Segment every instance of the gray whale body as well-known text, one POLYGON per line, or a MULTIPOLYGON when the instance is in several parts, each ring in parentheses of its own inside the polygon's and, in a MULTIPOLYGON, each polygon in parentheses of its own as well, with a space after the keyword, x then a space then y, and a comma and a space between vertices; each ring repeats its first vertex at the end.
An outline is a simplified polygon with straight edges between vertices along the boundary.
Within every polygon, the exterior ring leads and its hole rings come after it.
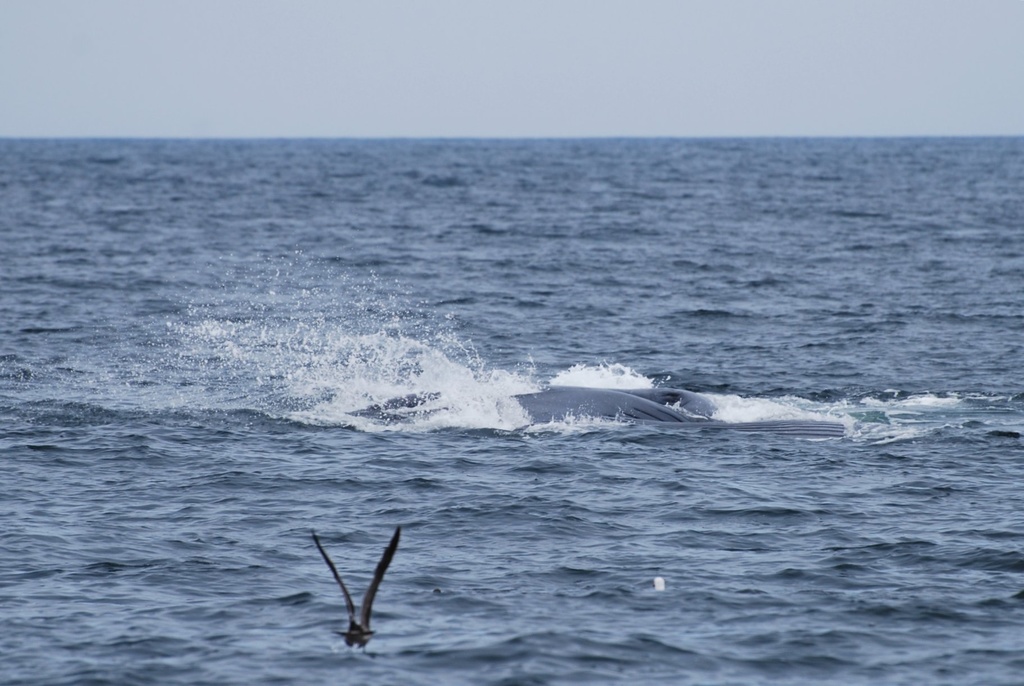
POLYGON ((709 421, 715 410, 714 404, 707 398, 696 393, 679 389, 650 389, 620 390, 562 386, 554 386, 540 392, 514 396, 530 416, 534 423, 545 423, 564 420, 568 417, 625 418, 644 423, 684 423, 709 421))
MULTIPOLYGON (((571 417, 586 417, 610 419, 627 419, 635 423, 653 424, 683 428, 777 433, 812 438, 837 438, 845 435, 845 426, 839 422, 808 420, 780 420, 734 423, 712 419, 716 406, 707 396, 681 389, 663 388, 621 390, 564 386, 553 386, 539 392, 514 396, 529 416, 533 425, 561 421, 571 417)), ((409 417, 399 410, 414 408, 441 397, 434 393, 410 395, 392 399, 352 413, 353 415, 389 421, 401 421, 409 417)))

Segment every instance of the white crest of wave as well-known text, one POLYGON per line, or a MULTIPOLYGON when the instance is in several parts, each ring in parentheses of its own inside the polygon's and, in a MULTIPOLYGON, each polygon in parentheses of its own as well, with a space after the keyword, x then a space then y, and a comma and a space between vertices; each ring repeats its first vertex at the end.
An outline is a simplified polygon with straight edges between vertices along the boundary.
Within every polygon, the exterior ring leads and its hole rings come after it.
POLYGON ((804 420, 817 421, 841 421, 849 427, 853 425, 853 419, 847 416, 834 416, 828 413, 829 408, 796 397, 786 396, 778 398, 753 398, 734 395, 705 393, 712 400, 717 408, 712 418, 726 422, 735 423, 765 421, 804 420))
POLYGON ((165 348, 170 354, 164 359, 181 381, 175 389, 190 405, 213 409, 252 409, 274 417, 324 426, 351 426, 365 430, 430 430, 444 428, 512 429, 528 424, 528 417, 512 396, 537 390, 529 375, 488 369, 475 350, 452 332, 449 322, 424 308, 394 286, 375 278, 354 280, 328 266, 296 257, 252 265, 224 275, 224 289, 212 300, 189 304, 184 321, 167 321, 168 331, 175 337, 165 348), (418 408, 410 408, 405 422, 390 423, 349 414, 393 398, 428 393, 430 400, 418 408), (243 284, 264 284, 263 290, 255 292, 243 284))
POLYGON ((266 410, 292 420, 317 425, 345 425, 368 431, 426 431, 447 428, 513 429, 528 424, 528 417, 512 396, 537 390, 525 377, 509 372, 486 369, 482 362, 452 334, 435 334, 422 339, 392 331, 356 334, 328 324, 293 323, 287 326, 228 326, 204 321, 199 330, 236 366, 247 365, 256 388, 270 385, 269 392, 278 399, 266 410), (401 425, 349 414, 396 397, 429 393, 434 398, 411 410, 401 425))
POLYGON ((296 370, 292 377, 291 389, 295 397, 317 398, 327 393, 330 397, 307 408, 289 413, 289 419, 319 425, 347 425, 365 431, 429 431, 446 428, 511 430, 529 424, 529 418, 512 396, 535 391, 536 387, 524 376, 500 370, 487 370, 475 359, 454 359, 446 348, 412 338, 378 333, 352 337, 347 342, 346 354, 329 363, 315 368, 296 370), (405 410, 402 423, 391 423, 351 414, 372 405, 402 396, 420 394, 431 397, 421 404, 405 410))
POLYGON ((551 386, 572 386, 592 388, 621 389, 644 389, 654 387, 651 379, 635 371, 629 367, 618 363, 603 363, 598 365, 575 364, 568 369, 557 374, 550 381, 551 386))
MULTIPOLYGON (((868 397, 861 402, 867 407, 882 408, 892 410, 904 410, 908 411, 925 410, 936 408, 951 408, 962 404, 962 398, 956 395, 939 395, 931 393, 922 393, 903 398, 883 399, 868 397)), ((897 391, 891 391, 895 395, 897 391)))
POLYGON ((564 418, 542 423, 532 424, 525 428, 526 433, 535 434, 550 434, 571 435, 587 433, 615 427, 621 427, 630 423, 628 420, 604 417, 580 416, 569 412, 564 418))

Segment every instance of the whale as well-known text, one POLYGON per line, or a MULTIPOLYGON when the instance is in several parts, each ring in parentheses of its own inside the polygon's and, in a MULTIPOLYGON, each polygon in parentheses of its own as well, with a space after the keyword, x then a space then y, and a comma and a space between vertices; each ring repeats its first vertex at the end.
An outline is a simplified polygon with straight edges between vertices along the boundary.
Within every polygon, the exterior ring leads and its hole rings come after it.
MULTIPOLYGON (((674 388, 614 389, 568 386, 551 386, 537 392, 513 396, 528 416, 532 425, 540 425, 572 419, 591 418, 691 429, 773 433, 812 438, 838 438, 845 435, 846 427, 841 422, 822 420, 771 420, 747 422, 726 422, 714 418, 717 407, 709 397, 692 391, 674 388)), ((440 393, 420 393, 390 399, 350 413, 355 416, 366 417, 389 423, 409 420, 409 411, 442 398, 440 393)))

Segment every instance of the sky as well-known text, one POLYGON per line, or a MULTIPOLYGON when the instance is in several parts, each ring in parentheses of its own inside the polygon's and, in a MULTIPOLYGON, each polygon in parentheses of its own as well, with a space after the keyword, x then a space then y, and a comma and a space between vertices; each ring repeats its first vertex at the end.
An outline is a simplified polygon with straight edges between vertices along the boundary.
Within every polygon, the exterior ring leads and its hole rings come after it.
POLYGON ((1024 135, 1024 0, 0 0, 0 137, 478 137, 943 136, 1024 135))

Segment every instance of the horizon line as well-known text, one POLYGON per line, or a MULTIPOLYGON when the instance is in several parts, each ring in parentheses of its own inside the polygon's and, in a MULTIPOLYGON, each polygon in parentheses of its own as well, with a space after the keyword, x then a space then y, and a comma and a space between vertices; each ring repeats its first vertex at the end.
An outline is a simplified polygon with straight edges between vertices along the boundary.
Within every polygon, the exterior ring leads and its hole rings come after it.
POLYGON ((48 140, 195 141, 431 141, 498 141, 617 140, 761 140, 787 139, 810 140, 901 139, 980 139, 1023 138, 1024 133, 946 134, 721 134, 669 135, 654 134, 578 135, 333 135, 133 135, 85 135, 67 134, 45 135, 14 135, 0 134, 0 140, 10 141, 17 140, 48 140))

